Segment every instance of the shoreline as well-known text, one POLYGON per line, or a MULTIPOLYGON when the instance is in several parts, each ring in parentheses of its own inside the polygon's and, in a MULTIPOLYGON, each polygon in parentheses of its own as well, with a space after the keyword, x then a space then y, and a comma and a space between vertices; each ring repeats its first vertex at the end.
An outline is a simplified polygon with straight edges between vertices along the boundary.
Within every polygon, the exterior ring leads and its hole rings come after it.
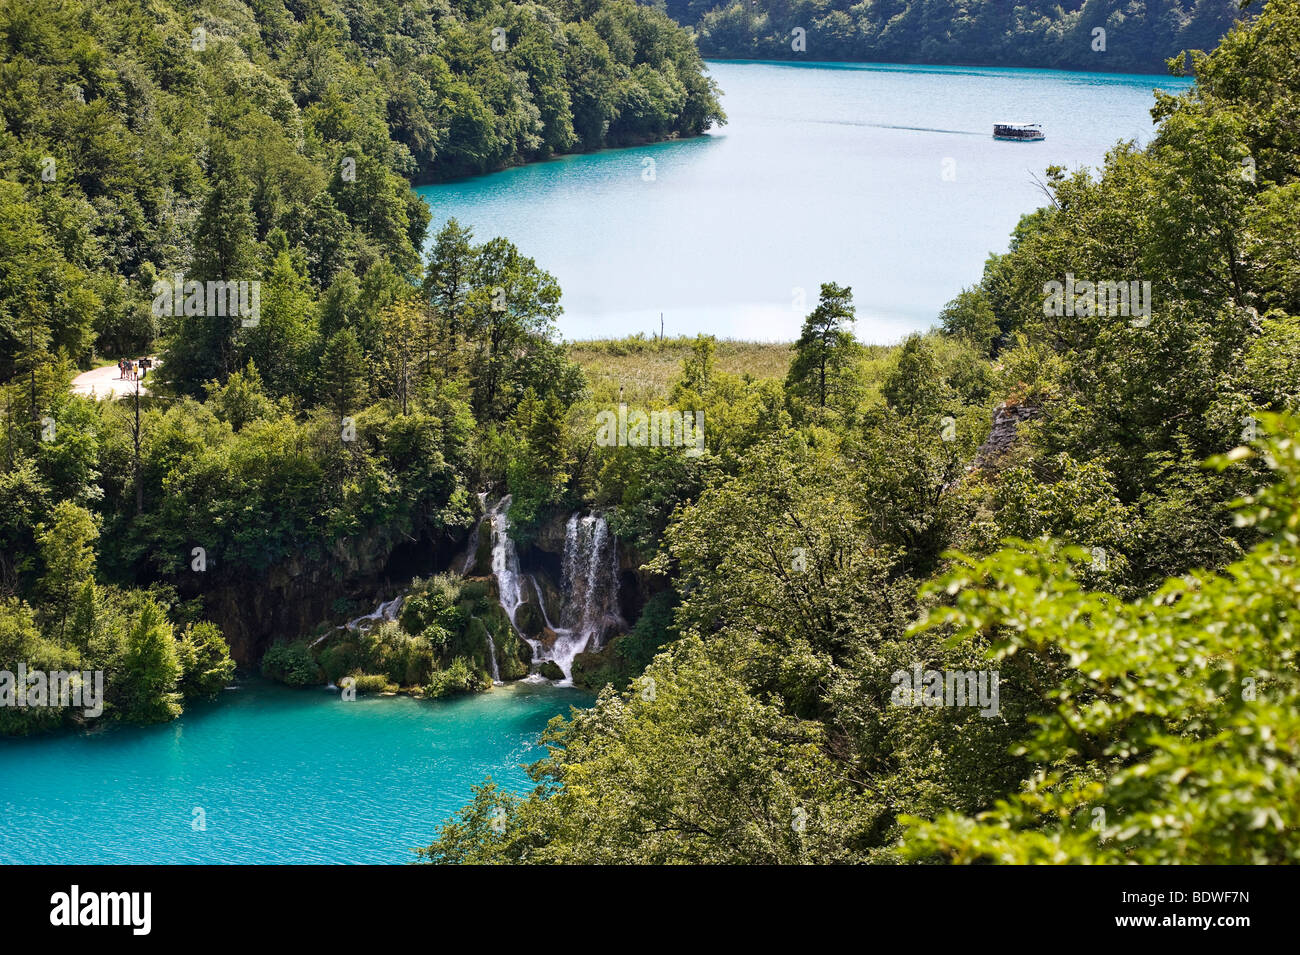
POLYGON ((720 63, 747 65, 785 65, 805 67, 842 68, 857 67, 879 70, 883 72, 927 70, 942 72, 969 70, 995 71, 1016 74, 1032 73, 1077 74, 1111 78, 1128 78, 1145 81, 1152 77, 1164 77, 1194 84, 1194 76, 1178 77, 1166 72, 1155 71, 1147 72, 1092 70, 1039 66, 1011 66, 981 62, 953 62, 947 63, 895 60, 815 60, 794 57, 784 58, 761 58, 702 55, 705 64, 720 63))

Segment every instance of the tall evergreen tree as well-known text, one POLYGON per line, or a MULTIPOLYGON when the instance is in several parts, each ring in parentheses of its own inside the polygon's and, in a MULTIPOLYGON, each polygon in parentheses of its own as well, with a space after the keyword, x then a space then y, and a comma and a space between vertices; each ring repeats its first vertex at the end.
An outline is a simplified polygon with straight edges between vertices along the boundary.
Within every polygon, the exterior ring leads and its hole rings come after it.
POLYGON ((450 370, 463 335, 467 319, 468 296, 472 286, 474 267, 473 232, 452 217, 437 234, 424 278, 424 293, 434 310, 429 315, 436 318, 441 334, 441 341, 435 341, 435 327, 430 323, 423 331, 426 364, 432 366, 436 349, 441 349, 443 370, 450 370))
POLYGON ((151 597, 136 600, 130 611, 132 621, 127 631, 124 651, 111 694, 124 719, 142 723, 164 722, 180 714, 178 683, 182 675, 182 669, 172 625, 168 622, 162 608, 151 597))
POLYGON ((329 339, 321 358, 319 374, 321 400, 340 418, 359 409, 366 399, 368 390, 366 361, 354 332, 349 328, 344 328, 329 339))
POLYGON ((64 641, 68 622, 78 596, 85 584, 93 580, 96 557, 94 547, 99 532, 90 512, 65 499, 55 505, 51 523, 38 526, 38 540, 45 571, 40 583, 45 600, 43 609, 49 631, 60 643, 64 641))
MULTIPOLYGON (((209 148, 209 186, 196 223, 193 258, 186 279, 201 282, 226 282, 253 281, 260 279, 254 218, 251 207, 252 186, 242 172, 235 151, 224 138, 216 137, 209 148)), ((224 382, 237 367, 236 336, 242 319, 239 314, 214 315, 207 313, 206 296, 204 314, 180 318, 173 355, 164 364, 173 381, 183 382, 182 391, 197 394, 200 386, 210 379, 224 382)))
POLYGON ((821 287, 818 305, 805 319, 786 381, 786 394, 823 408, 836 403, 846 403, 854 392, 853 371, 860 349, 851 329, 854 318, 851 288, 825 282, 821 287))
POLYGON ((941 405, 944 395, 943 383, 937 364, 929 346, 921 336, 912 334, 904 343, 899 352, 896 365, 882 382, 882 394, 889 406, 904 415, 936 412, 941 405))

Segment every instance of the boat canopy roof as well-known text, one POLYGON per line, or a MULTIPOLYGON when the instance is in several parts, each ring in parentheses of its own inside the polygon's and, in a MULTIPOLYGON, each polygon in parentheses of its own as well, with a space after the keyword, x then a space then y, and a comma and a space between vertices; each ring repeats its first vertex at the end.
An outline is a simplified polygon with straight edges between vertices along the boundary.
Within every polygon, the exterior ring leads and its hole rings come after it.
POLYGON ((996 126, 1005 127, 1030 128, 1037 128, 1041 127, 1041 124, 1036 122, 1009 122, 1006 121, 995 123, 996 126))

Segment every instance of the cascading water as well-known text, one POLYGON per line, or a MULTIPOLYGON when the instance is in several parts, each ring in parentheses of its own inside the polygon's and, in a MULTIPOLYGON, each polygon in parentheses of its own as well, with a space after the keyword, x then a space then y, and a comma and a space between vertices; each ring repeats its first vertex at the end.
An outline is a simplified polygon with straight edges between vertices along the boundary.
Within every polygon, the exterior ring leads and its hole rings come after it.
POLYGON ((535 577, 521 572, 515 545, 509 536, 509 510, 511 499, 508 494, 488 510, 492 537, 492 571, 497 580, 500 603, 518 633, 516 615, 524 599, 521 587, 526 579, 533 590, 546 627, 556 635, 550 643, 519 634, 532 647, 534 664, 554 661, 563 673, 562 683, 571 683, 573 659, 582 651, 599 649, 607 631, 625 625, 618 612, 618 561, 616 541, 604 518, 597 515, 572 515, 567 524, 562 566, 562 604, 559 622, 551 620, 543 592, 535 577))
POLYGON ((501 680, 499 667, 496 656, 496 650, 494 642, 490 632, 486 633, 488 652, 488 657, 492 679, 495 684, 500 684, 501 680))
POLYGON ((559 666, 563 674, 562 683, 571 683, 572 660, 583 647, 575 645, 575 632, 553 621, 550 617, 543 591, 534 576, 528 575, 546 626, 556 636, 549 647, 543 641, 523 637, 532 648, 534 662, 539 664, 546 661, 553 661, 559 666))
POLYGON ((509 522, 508 513, 512 497, 506 494, 489 512, 491 523, 491 553, 492 571, 497 580, 501 606, 506 612, 513 627, 518 608, 523 601, 520 586, 520 574, 518 558, 514 542, 509 535, 509 522))
POLYGON ((348 631, 362 632, 369 629, 373 625, 380 622, 395 621, 406 596, 402 595, 397 597, 392 600, 380 603, 376 609, 369 614, 364 615, 349 621, 341 627, 317 637, 309 646, 314 647, 325 640, 340 629, 348 631))
POLYGON ((351 620, 345 625, 348 630, 354 630, 369 629, 366 625, 384 621, 392 621, 396 619, 404 600, 404 596, 398 596, 392 600, 382 603, 371 613, 351 620))
POLYGON ((606 631, 621 622, 618 613, 618 584, 616 543, 604 518, 596 515, 581 516, 574 513, 567 525, 562 569, 563 573, 562 587, 566 596, 561 623, 574 634, 575 652, 598 649, 606 631))

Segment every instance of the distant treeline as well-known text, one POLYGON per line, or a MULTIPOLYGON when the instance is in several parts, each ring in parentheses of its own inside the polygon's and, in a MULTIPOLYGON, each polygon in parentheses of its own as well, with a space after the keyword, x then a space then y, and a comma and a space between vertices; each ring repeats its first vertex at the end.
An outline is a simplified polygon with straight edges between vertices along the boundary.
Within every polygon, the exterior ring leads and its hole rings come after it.
POLYGON ((1167 60, 1185 50, 1213 48, 1235 20, 1243 15, 1236 0, 1031 0, 1017 4, 1002 0, 663 0, 668 13, 684 25, 694 26, 700 51, 710 57, 955 64, 1119 72, 1164 72, 1167 60), (1103 44, 1097 28, 1105 31, 1103 44))

